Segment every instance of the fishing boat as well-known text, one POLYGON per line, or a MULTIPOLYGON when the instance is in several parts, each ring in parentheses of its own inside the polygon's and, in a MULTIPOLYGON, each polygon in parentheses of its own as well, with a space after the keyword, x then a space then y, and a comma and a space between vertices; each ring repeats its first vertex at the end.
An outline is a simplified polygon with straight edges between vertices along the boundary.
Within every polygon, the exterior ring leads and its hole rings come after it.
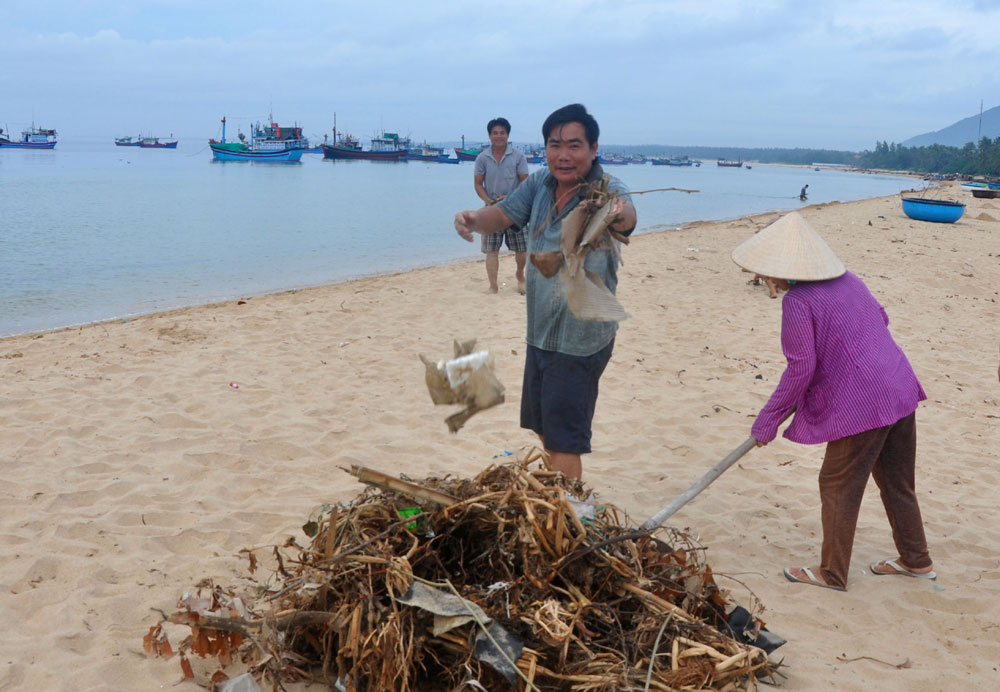
POLYGON ((406 160, 428 161, 437 162, 441 156, 445 154, 444 148, 431 146, 425 142, 421 145, 412 146, 406 150, 406 160))
POLYGON ((215 160, 222 161, 299 162, 303 153, 309 146, 308 139, 302 136, 302 129, 298 127, 283 127, 272 121, 264 126, 257 122, 251 129, 251 136, 249 145, 243 133, 238 133, 239 142, 225 142, 226 117, 222 117, 222 141, 208 140, 215 160))
POLYGON ((904 197, 902 201, 902 207, 905 214, 912 219, 940 223, 955 223, 964 213, 966 204, 947 200, 928 199, 924 198, 904 197))
POLYGON ((322 144, 324 159, 345 160, 401 161, 406 159, 408 139, 400 138, 398 134, 383 131, 381 135, 371 138, 371 148, 366 150, 361 147, 359 140, 351 135, 338 135, 334 128, 334 145, 322 144))
POLYGON ((689 166, 693 166, 694 162, 690 160, 687 156, 682 156, 678 157, 669 157, 656 160, 653 161, 654 165, 664 165, 678 167, 689 166))
POLYGON ((971 190, 973 197, 978 198, 994 199, 995 198, 1000 197, 1000 186, 988 187, 978 188, 971 190))
POLYGON ((620 155, 599 155, 599 162, 603 165, 626 165, 627 161, 620 155))
POLYGON ((987 190, 1000 191, 1000 184, 981 181, 974 181, 970 182, 965 182, 960 185, 960 189, 974 193, 977 191, 987 190))
POLYGON ((176 149, 179 142, 175 140, 164 142, 160 142, 159 138, 153 137, 145 137, 139 140, 138 146, 142 148, 151 148, 176 149))
POLYGON ((141 135, 134 138, 130 136, 124 136, 126 137, 115 138, 115 145, 118 146, 137 147, 140 146, 142 139, 141 135))
POLYGON ((546 155, 544 150, 534 150, 536 151, 527 152, 526 155, 527 162, 530 164, 546 164, 546 155))
POLYGON ((29 128, 22 130, 21 140, 12 140, 4 136, 2 130, 0 130, 0 147, 11 148, 44 149, 53 149, 56 145, 57 141, 56 137, 57 133, 55 129, 37 128, 33 125, 29 128))
POLYGON ((481 149, 473 148, 466 148, 464 135, 461 136, 462 143, 461 147, 454 148, 456 155, 459 160, 463 160, 474 161, 481 151, 481 149))
POLYGON ((741 158, 736 161, 721 159, 721 158, 717 160, 717 166, 722 167, 743 167, 743 163, 741 158))

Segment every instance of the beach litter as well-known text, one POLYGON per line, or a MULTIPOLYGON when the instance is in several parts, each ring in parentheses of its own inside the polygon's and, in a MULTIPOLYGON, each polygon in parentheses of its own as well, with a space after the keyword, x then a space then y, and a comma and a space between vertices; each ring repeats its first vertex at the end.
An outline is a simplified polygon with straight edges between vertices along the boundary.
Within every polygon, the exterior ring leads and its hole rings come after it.
POLYGON ((488 350, 475 351, 476 339, 463 342, 453 341, 454 358, 450 360, 431 360, 423 354, 419 356, 425 367, 425 381, 434 405, 461 404, 465 406, 462 410, 447 417, 446 422, 451 433, 456 433, 475 414, 504 402, 504 387, 495 377, 493 360, 488 350))
POLYGON ((575 318, 586 321, 622 321, 630 316, 597 274, 585 268, 586 255, 592 249, 610 248, 612 252, 619 253, 616 241, 628 245, 628 237, 612 229, 611 225, 620 220, 626 196, 652 192, 673 191, 693 193, 698 191, 675 188, 664 188, 634 192, 621 192, 609 190, 610 178, 606 173, 601 180, 583 187, 584 199, 566 215, 561 224, 561 246, 559 250, 532 253, 529 258, 531 262, 546 279, 558 276, 566 296, 567 307, 575 318))
POLYGON ((300 682, 354 692, 427 692, 467 690, 557 690, 589 692, 632 690, 756 690, 758 680, 774 681, 780 667, 767 656, 785 641, 766 631, 756 598, 747 609, 716 584, 701 547, 690 536, 669 527, 651 532, 636 527, 622 510, 603 502, 599 506, 583 483, 547 470, 531 470, 541 453, 533 448, 524 459, 487 468, 474 478, 430 477, 415 481, 356 466, 346 469, 368 485, 353 501, 320 507, 302 528, 312 543, 257 546, 243 550, 250 571, 241 589, 206 580, 179 601, 176 610, 151 627, 143 643, 149 655, 173 655, 166 633, 188 634, 177 648, 184 677, 206 686, 248 673, 274 689, 300 682), (192 655, 203 657, 195 676, 192 655))

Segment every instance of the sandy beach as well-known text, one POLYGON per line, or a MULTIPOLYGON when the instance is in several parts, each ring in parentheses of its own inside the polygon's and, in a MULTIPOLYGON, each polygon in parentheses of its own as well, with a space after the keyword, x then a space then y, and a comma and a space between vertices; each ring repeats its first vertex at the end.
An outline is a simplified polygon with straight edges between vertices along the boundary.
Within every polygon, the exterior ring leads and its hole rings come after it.
MULTIPOLYGON (((205 578, 236 585, 247 572, 240 548, 306 539, 300 528, 317 505, 353 498, 362 487, 340 468, 356 464, 416 478, 445 473, 469 476, 536 443, 517 423, 524 350, 524 297, 517 295, 512 256, 501 258, 499 295, 487 295, 483 262, 453 265, 77 328, 0 340, 0 473, 2 477, 0 600, 0 690, 159 690, 180 677, 177 660, 148 660, 141 637, 183 593, 205 578), (452 340, 474 338, 495 354, 497 376, 507 389, 507 403, 476 416, 455 436, 443 421, 454 409, 431 405, 419 356, 449 357, 452 340)), ((927 196, 967 202, 965 216, 955 225, 918 222, 903 216, 899 196, 806 208, 802 212, 887 309, 894 337, 907 354, 929 397, 918 409, 918 491, 938 581, 871 576, 869 562, 897 555, 874 482, 863 504, 847 593, 786 582, 782 567, 818 564, 821 537, 817 476, 824 448, 779 440, 748 455, 669 521, 701 538, 718 582, 742 602, 753 592, 765 604, 768 628, 789 640, 773 657, 784 660, 784 690, 924 691, 992 689, 1000 683, 1000 523, 994 479, 1000 459, 997 306, 1000 296, 1000 200, 976 199, 952 182, 927 196)), ((625 509, 637 524, 650 517, 748 437, 753 417, 776 386, 784 365, 779 340, 781 305, 730 261, 730 249, 777 217, 776 213, 637 236, 625 250, 618 297, 632 316, 621 325, 612 361, 603 377, 594 428, 594 453, 584 459, 584 480, 602 500, 625 509)))

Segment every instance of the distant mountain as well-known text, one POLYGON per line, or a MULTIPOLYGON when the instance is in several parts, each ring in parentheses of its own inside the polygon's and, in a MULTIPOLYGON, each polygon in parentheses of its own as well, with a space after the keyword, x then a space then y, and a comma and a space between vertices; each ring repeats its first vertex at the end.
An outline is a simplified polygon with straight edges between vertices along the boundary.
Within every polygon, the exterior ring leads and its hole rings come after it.
MULTIPOLYGON (((939 144, 961 148, 968 142, 977 143, 980 136, 980 115, 976 114, 937 131, 919 135, 904 141, 900 144, 907 147, 918 147, 939 144)), ((982 112, 982 127, 981 136, 992 138, 1000 137, 1000 105, 982 112)))

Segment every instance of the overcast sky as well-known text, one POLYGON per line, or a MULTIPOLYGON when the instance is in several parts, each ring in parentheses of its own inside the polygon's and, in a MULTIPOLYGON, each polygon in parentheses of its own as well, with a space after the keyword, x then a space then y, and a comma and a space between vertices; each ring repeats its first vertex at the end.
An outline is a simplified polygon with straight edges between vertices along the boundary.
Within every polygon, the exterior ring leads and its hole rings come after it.
POLYGON ((658 143, 682 145, 872 149, 877 140, 898 141, 942 127, 1000 104, 1000 0, 546 0, 382 2, 324 1, 275 2, 200 0, 48 0, 44 3, 2 2, 0 10, 0 126, 16 131, 31 123, 57 128, 62 138, 139 134, 201 138, 216 137, 223 114, 235 126, 272 115, 282 125, 298 122, 311 137, 331 131, 335 112, 339 129, 366 138, 381 128, 432 142, 459 139, 485 141, 485 122, 500 114, 513 122, 512 140, 537 143, 545 115, 566 103, 583 102, 601 123, 601 145, 658 143))

